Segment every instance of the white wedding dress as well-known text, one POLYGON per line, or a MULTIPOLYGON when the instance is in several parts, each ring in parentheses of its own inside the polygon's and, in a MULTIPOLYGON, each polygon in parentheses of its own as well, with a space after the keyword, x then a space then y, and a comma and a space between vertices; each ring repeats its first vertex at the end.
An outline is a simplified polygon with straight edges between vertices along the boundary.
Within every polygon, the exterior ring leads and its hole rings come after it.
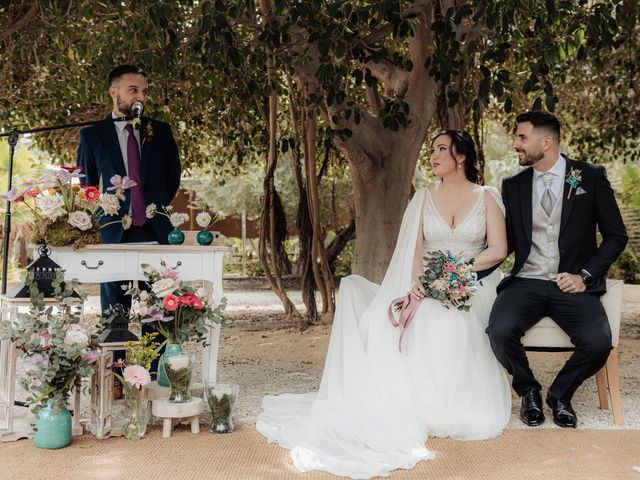
MULTIPOLYGON (((494 356, 485 331, 500 275, 497 271, 482 280, 468 312, 448 309, 433 299, 423 300, 403 339, 402 352, 399 348, 399 329, 393 327, 387 317, 387 308, 391 301, 406 294, 412 286, 411 274, 419 227, 423 225, 424 251, 448 250, 469 260, 486 247, 485 194, 481 192, 471 212, 454 230, 439 215, 427 190, 419 190, 405 211, 397 244, 387 272, 380 286, 355 275, 344 278, 341 283, 326 361, 319 391, 306 394, 287 394, 264 397, 256 428, 269 440, 289 449, 295 467, 301 471, 322 470, 337 475, 360 479, 382 476, 397 468, 411 469, 418 461, 435 458, 426 446, 427 436, 448 437, 464 440, 488 439, 498 436, 509 420, 511 408, 511 391, 504 372, 494 356)), ((502 206, 497 190, 485 187, 502 206)))

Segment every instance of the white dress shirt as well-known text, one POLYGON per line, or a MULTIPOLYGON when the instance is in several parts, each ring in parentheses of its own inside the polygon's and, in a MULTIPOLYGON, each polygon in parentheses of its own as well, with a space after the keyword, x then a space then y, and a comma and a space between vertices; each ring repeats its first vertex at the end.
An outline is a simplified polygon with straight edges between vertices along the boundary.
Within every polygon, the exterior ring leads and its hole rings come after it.
MULTIPOLYGON (((547 171, 552 174, 551 190, 557 201, 563 197, 563 190, 566 171, 566 160, 561 154, 558 159, 551 169, 547 171)), ((542 176, 543 172, 537 171, 534 166, 533 173, 533 187, 537 189, 538 198, 542 198, 545 188, 542 176)))
MULTIPOLYGON (((128 137, 129 133, 125 129, 126 125, 131 122, 117 121, 119 122, 114 122, 121 152, 125 168, 126 175, 129 176, 128 168, 127 147, 128 137)), ((133 132, 135 137, 137 141, 138 147, 140 150, 140 131, 134 128, 133 132)), ((117 116, 112 113, 112 118, 117 118, 117 116)))

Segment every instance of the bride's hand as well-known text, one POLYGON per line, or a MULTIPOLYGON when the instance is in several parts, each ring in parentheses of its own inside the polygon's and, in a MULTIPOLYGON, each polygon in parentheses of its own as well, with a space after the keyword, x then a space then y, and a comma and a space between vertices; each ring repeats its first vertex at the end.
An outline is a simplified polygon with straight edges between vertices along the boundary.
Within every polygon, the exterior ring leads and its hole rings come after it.
POLYGON ((420 300, 424 298, 425 297, 425 293, 424 289, 420 283, 418 283, 411 289, 410 293, 411 297, 416 300, 420 300))

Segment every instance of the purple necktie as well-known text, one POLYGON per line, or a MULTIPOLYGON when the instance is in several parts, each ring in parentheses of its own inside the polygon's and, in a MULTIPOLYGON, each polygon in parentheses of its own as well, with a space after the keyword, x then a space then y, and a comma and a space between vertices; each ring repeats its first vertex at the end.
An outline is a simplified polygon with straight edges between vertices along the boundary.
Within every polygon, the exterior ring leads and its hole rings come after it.
POLYGON ((132 124, 127 124, 125 127, 128 133, 127 146, 127 157, 129 178, 138 184, 130 189, 131 207, 131 211, 134 225, 141 226, 146 222, 146 209, 141 178, 141 163, 138 143, 134 135, 132 124))

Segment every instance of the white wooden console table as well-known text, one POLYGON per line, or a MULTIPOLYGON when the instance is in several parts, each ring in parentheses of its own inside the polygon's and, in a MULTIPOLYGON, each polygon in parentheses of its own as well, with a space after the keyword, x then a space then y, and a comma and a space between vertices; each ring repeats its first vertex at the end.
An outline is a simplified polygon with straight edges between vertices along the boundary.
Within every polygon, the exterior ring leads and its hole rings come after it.
MULTIPOLYGON (((70 279, 75 278, 84 283, 98 283, 125 280, 146 280, 141 264, 146 263, 158 270, 163 260, 168 267, 176 268, 179 280, 191 281, 200 280, 204 282, 204 286, 212 295, 213 303, 218 304, 223 295, 222 275, 223 255, 229 248, 220 246, 180 245, 114 244, 100 244, 90 245, 78 250, 57 247, 52 249, 50 258, 65 270, 65 278, 70 279)), ((217 361, 220 326, 216 325, 210 331, 206 342, 208 346, 203 349, 202 360, 202 372, 204 381, 216 382, 217 361)))

